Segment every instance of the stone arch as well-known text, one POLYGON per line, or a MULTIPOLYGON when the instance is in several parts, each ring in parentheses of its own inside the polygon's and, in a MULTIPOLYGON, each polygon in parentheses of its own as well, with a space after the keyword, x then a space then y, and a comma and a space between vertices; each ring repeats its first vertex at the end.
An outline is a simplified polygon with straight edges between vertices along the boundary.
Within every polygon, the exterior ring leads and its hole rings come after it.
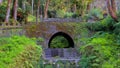
POLYGON ((62 36, 68 40, 69 46, 68 48, 74 48, 74 42, 72 38, 69 34, 62 32, 58 32, 54 34, 53 34, 51 38, 49 39, 48 46, 50 49, 50 45, 53 39, 57 36, 62 36))

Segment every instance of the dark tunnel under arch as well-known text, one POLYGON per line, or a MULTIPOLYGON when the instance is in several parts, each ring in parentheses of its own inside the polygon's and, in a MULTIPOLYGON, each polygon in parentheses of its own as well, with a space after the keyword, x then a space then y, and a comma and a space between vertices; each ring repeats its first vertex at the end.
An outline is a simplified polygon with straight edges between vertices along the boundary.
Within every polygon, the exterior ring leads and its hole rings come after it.
POLYGON ((62 36, 68 40, 69 47, 67 48, 74 48, 74 42, 72 38, 66 33, 62 32, 58 32, 54 34, 50 39, 48 43, 48 47, 51 48, 51 45, 50 45, 53 39, 58 36, 62 36))

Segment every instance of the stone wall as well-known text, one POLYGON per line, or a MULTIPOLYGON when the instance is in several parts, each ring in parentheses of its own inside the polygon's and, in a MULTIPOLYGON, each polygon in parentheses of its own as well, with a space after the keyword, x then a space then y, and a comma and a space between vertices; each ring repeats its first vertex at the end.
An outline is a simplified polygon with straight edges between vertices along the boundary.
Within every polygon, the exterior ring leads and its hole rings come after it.
POLYGON ((66 22, 81 22, 83 20, 80 18, 48 18, 46 19, 42 19, 42 22, 61 22, 59 23, 66 22))
POLYGON ((8 37, 16 35, 24 35, 25 33, 25 32, 22 27, 0 27, 0 37, 8 37))

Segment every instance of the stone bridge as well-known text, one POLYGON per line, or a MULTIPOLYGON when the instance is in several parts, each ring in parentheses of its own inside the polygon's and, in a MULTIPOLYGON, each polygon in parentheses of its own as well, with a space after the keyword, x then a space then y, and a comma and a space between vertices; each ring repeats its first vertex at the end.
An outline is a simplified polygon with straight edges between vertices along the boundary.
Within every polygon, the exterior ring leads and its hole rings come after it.
POLYGON ((83 29, 83 25, 80 23, 60 23, 62 22, 58 23, 54 23, 48 22, 44 23, 40 22, 42 23, 34 24, 25 26, 26 31, 26 35, 30 37, 38 37, 36 38, 42 37, 44 40, 43 44, 42 45, 42 46, 44 49, 42 57, 44 61, 43 60, 43 65, 46 66, 47 64, 51 64, 57 66, 58 66, 58 67, 52 67, 55 68, 59 68, 59 65, 59 63, 57 63, 62 61, 64 66, 67 64, 65 63, 69 63, 71 65, 72 65, 71 63, 74 63, 76 68, 78 67, 79 68, 78 65, 79 60, 80 62, 80 57, 81 57, 79 52, 78 52, 76 48, 77 48, 76 38, 80 38, 82 36, 80 36, 82 32, 80 34, 79 31, 84 30, 83 33, 85 30, 83 29), (68 40, 69 46, 68 48, 50 48, 50 45, 51 41, 57 36, 62 36, 68 40), (82 28, 80 29, 78 28, 82 28))
POLYGON ((30 37, 38 37, 36 38, 42 37, 44 39, 43 46, 45 48, 50 48, 50 44, 54 37, 55 38, 57 36, 61 36, 65 37, 68 41, 69 43, 69 47, 72 48, 76 47, 75 44, 76 46, 75 40, 74 42, 75 38, 79 35, 75 32, 77 32, 76 29, 77 27, 75 26, 78 26, 78 23, 69 23, 71 22, 67 23, 50 23, 52 22, 46 23, 41 23, 43 22, 36 24, 32 25, 34 24, 30 25, 28 25, 25 27, 26 31, 26 35, 30 37))

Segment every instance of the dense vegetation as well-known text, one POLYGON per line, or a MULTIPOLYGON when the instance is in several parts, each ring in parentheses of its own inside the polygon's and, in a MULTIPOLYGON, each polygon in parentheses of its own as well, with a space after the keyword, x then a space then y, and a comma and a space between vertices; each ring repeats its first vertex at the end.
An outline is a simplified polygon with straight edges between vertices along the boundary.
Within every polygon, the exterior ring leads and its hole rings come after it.
POLYGON ((51 48, 65 48, 69 47, 69 44, 67 39, 62 36, 59 36, 55 37, 52 41, 50 45, 51 48))
POLYGON ((96 23, 89 23, 86 25, 88 29, 95 32, 94 36, 93 34, 92 37, 86 38, 81 39, 82 43, 82 44, 84 46, 80 47, 80 50, 82 54, 82 58, 80 64, 82 68, 119 68, 120 66, 120 41, 119 42, 120 38, 118 37, 120 37, 120 33, 119 28, 120 27, 119 23, 116 23, 112 18, 108 16, 108 17, 101 21, 99 21, 96 23))
POLYGON ((87 13, 89 6, 90 8, 89 3, 90 5, 93 0, 88 0, 84 1, 80 0, 75 1, 71 0, 55 0, 57 1, 51 0, 0 0, 0 12, 1 12, 0 16, 1 20, 0 19, 1 24, 12 25, 17 23, 18 25, 18 21, 20 25, 23 21, 23 23, 34 22, 40 22, 40 19, 45 18, 78 18, 83 15, 85 14, 86 11, 87 13))
POLYGON ((0 38, 0 67, 3 68, 17 68, 15 67, 19 68, 23 67, 21 68, 32 68, 36 66, 39 60, 41 55, 42 55, 42 50, 40 46, 36 45, 35 40, 36 39, 30 39, 24 36, 11 36, 13 37, 5 38, 0 38))

